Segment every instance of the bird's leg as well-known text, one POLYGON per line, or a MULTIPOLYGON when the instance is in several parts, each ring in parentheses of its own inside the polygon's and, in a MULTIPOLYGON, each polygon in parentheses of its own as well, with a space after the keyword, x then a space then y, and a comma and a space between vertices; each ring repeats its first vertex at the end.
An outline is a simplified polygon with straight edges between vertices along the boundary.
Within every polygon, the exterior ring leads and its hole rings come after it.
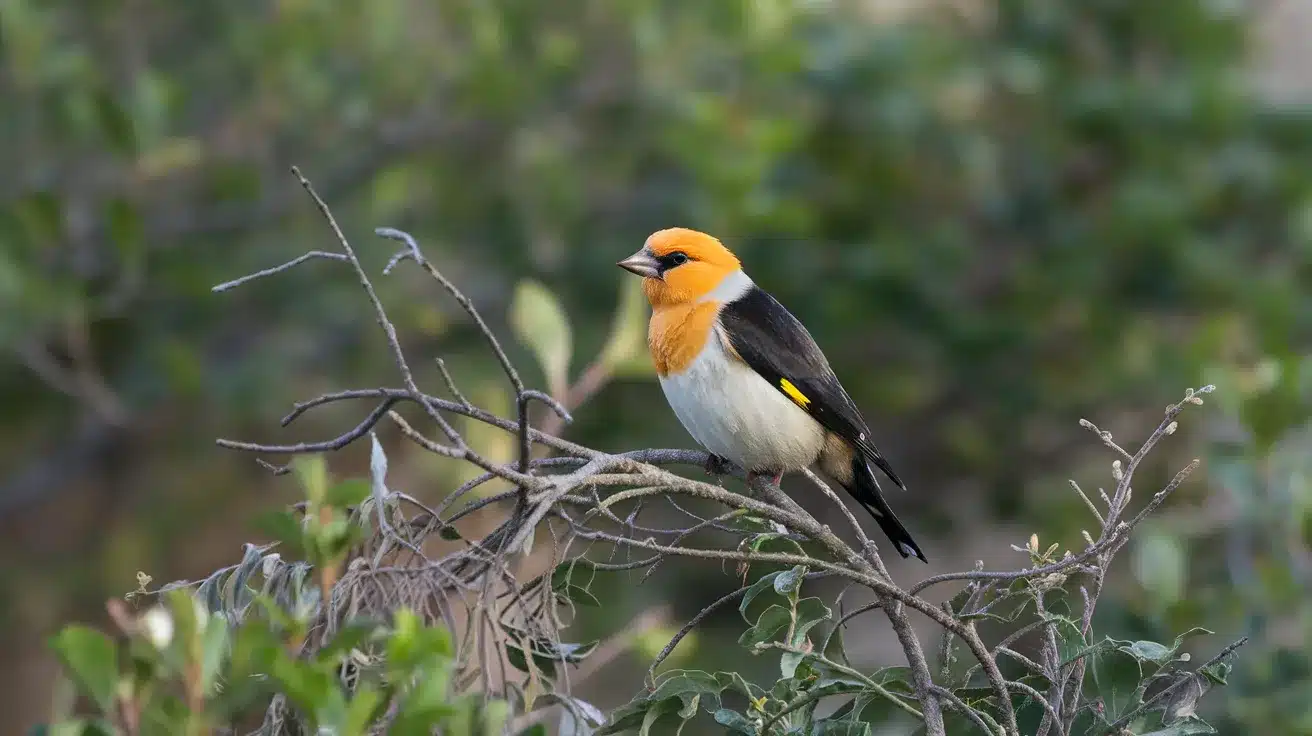
POLYGON ((746 478, 749 488, 753 488, 756 481, 764 481, 777 487, 779 486, 783 475, 782 471, 774 473, 747 471, 746 478))
MULTIPOLYGON (((760 488, 756 485, 756 481, 771 484, 776 488, 780 488, 780 483, 783 475, 783 471, 771 473, 765 472, 760 473, 748 471, 746 477, 748 487, 753 497, 760 497, 760 488)), ((776 521, 771 521, 770 524, 777 533, 782 534, 790 538, 796 538, 797 535, 791 534, 787 527, 776 521)))

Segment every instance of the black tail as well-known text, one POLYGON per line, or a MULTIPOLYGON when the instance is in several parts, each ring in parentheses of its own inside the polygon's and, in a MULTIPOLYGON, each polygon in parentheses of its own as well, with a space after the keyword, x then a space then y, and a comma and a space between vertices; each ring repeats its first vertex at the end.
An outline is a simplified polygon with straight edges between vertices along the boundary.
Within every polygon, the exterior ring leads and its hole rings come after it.
POLYGON ((897 518, 885 500, 878 482, 871 468, 863 458, 858 456, 853 459, 853 481, 846 489, 874 518, 881 529, 893 543, 903 558, 914 556, 927 563, 927 559, 907 530, 897 518))

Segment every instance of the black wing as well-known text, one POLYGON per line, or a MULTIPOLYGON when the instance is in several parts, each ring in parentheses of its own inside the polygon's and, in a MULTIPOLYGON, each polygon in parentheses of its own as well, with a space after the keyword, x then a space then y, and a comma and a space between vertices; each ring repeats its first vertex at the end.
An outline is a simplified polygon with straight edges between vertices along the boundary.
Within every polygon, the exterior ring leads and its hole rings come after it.
POLYGON ((808 412, 823 426, 849 442, 902 489, 906 487, 870 440, 870 432, 855 404, 838 380, 820 349, 804 326, 775 299, 759 287, 753 286, 744 296, 724 306, 720 319, 731 346, 746 363, 775 387, 808 412))

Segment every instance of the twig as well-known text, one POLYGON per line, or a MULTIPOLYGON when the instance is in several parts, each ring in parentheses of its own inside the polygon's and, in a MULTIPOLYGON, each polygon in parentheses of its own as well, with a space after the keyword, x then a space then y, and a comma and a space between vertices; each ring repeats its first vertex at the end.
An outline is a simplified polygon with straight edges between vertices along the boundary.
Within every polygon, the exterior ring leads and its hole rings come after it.
POLYGON ((211 292, 216 293, 224 292, 241 285, 261 278, 277 274, 288 270, 309 260, 316 259, 323 259, 344 262, 350 262, 350 258, 344 254, 321 251, 309 251, 281 265, 265 269, 212 287, 211 292))
POLYGON ((932 689, 940 697, 952 708, 972 721, 978 727, 987 734, 994 736, 1005 733, 1002 727, 987 714, 970 707, 955 694, 943 687, 935 684, 932 689))
MULTIPOLYGON (((834 661, 820 654, 776 642, 772 642, 763 646, 764 649, 776 649, 798 655, 808 656, 825 666, 859 681, 865 686, 901 710, 911 715, 918 720, 923 720, 924 716, 921 712, 890 691, 881 684, 857 670, 834 661)), ((823 692, 818 693, 813 691, 801 695, 788 703, 778 712, 765 721, 761 728, 761 734, 769 734, 772 727, 788 714, 826 697, 823 692)))

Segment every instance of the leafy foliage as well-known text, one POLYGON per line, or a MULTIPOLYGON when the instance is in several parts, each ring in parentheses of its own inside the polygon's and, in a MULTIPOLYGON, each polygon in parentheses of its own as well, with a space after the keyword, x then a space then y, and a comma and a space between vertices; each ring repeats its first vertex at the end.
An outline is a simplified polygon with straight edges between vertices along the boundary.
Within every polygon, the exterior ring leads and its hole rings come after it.
MULTIPOLYGON (((332 634, 310 647, 314 630, 322 625, 319 587, 303 573, 311 568, 304 562, 288 562, 250 544, 240 564, 211 575, 198 586, 168 585, 158 594, 140 592, 134 598, 157 595, 159 603, 137 615, 117 601, 111 603, 120 641, 85 627, 69 626, 52 641, 68 672, 95 707, 93 712, 72 714, 48 727, 58 733, 200 734, 263 714, 264 729, 281 734, 284 721, 294 721, 310 732, 360 736, 377 732, 383 723, 388 733, 502 734, 511 710, 507 702, 468 691, 457 682, 456 650, 449 630, 425 623, 409 608, 396 608, 388 621, 364 614, 340 623, 332 634)), ((344 537, 336 521, 355 523, 336 516, 329 523, 298 525, 283 543, 285 549, 304 549, 312 559, 320 583, 331 581, 344 537)), ((361 500, 354 482, 328 487, 319 462, 303 464, 301 474, 312 504, 361 500)))
MULTIPOLYGON (((678 732, 693 723, 697 733, 709 732, 713 722, 740 736, 839 734, 873 734, 872 726, 898 716, 920 718, 914 687, 906 667, 889 667, 863 673, 847 663, 837 627, 817 641, 807 634, 832 618, 832 612, 816 598, 801 598, 799 591, 805 568, 764 574, 747 589, 739 609, 746 613, 755 599, 772 591, 779 600, 755 616, 746 616, 749 625, 738 642, 756 653, 780 654, 779 676, 768 686, 751 683, 738 673, 671 670, 658 677, 656 685, 613 713, 600 735, 626 733, 653 734, 678 732), (832 699, 842 704, 819 716, 822 703, 832 699)), ((1218 732, 1195 714, 1199 700, 1212 684, 1224 684, 1229 664, 1218 659, 1194 671, 1184 668, 1191 655, 1179 651, 1187 639, 1214 633, 1200 628, 1182 633, 1171 644, 1105 638, 1090 646, 1078 624, 1057 617, 1069 625, 1052 627, 1059 650, 1070 654, 1059 662, 1062 667, 1084 663, 1093 675, 1082 698, 1087 714, 1078 722, 1076 733, 1102 734, 1114 722, 1141 727, 1161 726, 1153 734, 1206 734, 1218 732)), ((978 665, 942 683, 990 725, 988 733, 996 733, 1001 719, 988 687, 978 680, 978 665)), ((1043 605, 1034 588, 1023 586, 1001 598, 1023 597, 1030 608, 1043 605)), ((1029 674, 1017 680, 1040 692, 1053 684, 1041 675, 1029 674)), ((1016 708, 1031 715, 1039 709, 1023 695, 1013 702, 1016 708)), ((965 732, 973 726, 964 719, 949 722, 949 733, 965 732)), ((1023 733, 1035 732, 1037 717, 1021 728, 1023 733)), ((945 671, 951 670, 955 657, 949 648, 945 671)))

